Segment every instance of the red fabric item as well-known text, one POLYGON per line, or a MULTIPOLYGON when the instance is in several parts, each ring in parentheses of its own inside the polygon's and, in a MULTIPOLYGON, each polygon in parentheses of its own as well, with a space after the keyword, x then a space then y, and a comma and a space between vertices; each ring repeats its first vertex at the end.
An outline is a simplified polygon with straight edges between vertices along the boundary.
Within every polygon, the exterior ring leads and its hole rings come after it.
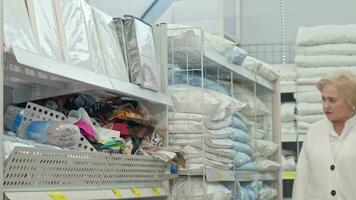
POLYGON ((115 122, 112 129, 116 131, 119 131, 120 132, 120 136, 124 138, 127 138, 129 136, 128 125, 126 122, 115 122))

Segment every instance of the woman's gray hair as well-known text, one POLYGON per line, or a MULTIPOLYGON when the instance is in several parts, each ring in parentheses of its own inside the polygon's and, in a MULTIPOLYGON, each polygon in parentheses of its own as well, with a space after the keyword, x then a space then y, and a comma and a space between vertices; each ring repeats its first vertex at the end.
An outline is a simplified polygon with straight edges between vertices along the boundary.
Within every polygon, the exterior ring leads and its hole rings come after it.
POLYGON ((347 70, 335 70, 320 80, 316 85, 319 91, 322 92, 325 86, 329 85, 330 84, 334 85, 341 91, 342 91, 346 98, 348 104, 354 109, 356 105, 356 77, 351 71, 347 70))

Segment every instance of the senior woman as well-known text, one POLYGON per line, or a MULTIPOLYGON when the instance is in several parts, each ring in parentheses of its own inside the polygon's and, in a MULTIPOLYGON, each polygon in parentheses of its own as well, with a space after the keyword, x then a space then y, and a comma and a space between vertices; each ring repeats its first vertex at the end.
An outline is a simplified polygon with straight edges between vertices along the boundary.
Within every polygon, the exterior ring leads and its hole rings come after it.
POLYGON ((355 114, 356 98, 356 76, 349 71, 344 70, 334 72, 322 79, 317 83, 317 87, 321 93, 323 102, 323 110, 327 119, 322 120, 311 125, 308 131, 307 136, 302 148, 298 162, 296 179, 294 183, 293 194, 293 200, 326 200, 330 199, 345 200, 356 200, 356 118, 355 114))

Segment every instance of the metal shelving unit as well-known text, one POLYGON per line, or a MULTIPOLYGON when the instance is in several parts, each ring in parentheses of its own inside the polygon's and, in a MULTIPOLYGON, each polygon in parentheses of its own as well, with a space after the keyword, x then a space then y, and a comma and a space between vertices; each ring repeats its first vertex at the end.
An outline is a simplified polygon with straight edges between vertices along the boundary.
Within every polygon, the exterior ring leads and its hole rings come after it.
MULTIPOLYGON (((5 166, 1 164, 0 170, 4 172, 0 176, 3 183, 0 188, 0 200, 5 199, 13 200, 18 199, 63 199, 91 200, 108 199, 135 199, 142 198, 165 199, 169 196, 168 180, 176 178, 167 173, 167 164, 150 156, 137 156, 63 150, 52 150, 32 148, 16 147, 5 166)), ((19 103, 79 92, 92 94, 98 96, 123 96, 138 100, 148 107, 151 114, 161 114, 163 121, 167 107, 173 106, 170 97, 165 94, 165 80, 161 80, 161 93, 142 88, 137 85, 112 78, 108 76, 85 70, 66 63, 50 59, 12 46, 11 51, 4 54, 3 45, 1 45, 0 58, 1 68, 0 77, 1 91, 1 101, 0 110, 2 114, 0 120, 0 127, 3 131, 4 96, 4 87, 12 88, 5 95, 12 96, 12 103, 19 103)), ((3 14, 0 18, 0 42, 3 44, 3 14)), ((3 1, 0 0, 0 12, 3 13, 3 1)), ((1 163, 3 163, 3 147, 0 151, 1 163)), ((4 141, 0 133, 0 143, 4 141)), ((157 48, 158 53, 165 51, 157 48)))
MULTIPOLYGON (((161 38, 166 37, 168 50, 168 70, 173 71, 173 75, 178 72, 185 74, 187 77, 194 74, 204 78, 208 78, 218 83, 218 85, 224 87, 229 94, 228 95, 233 96, 234 90, 234 85, 239 84, 247 86, 257 93, 261 92, 259 97, 265 98, 268 102, 273 114, 267 117, 271 125, 273 134, 267 138, 278 144, 281 144, 280 127, 279 123, 280 119, 279 109, 280 103, 280 95, 279 91, 278 80, 272 82, 257 74, 248 70, 241 66, 234 64, 222 55, 204 45, 204 32, 199 28, 189 27, 191 28, 176 28, 168 29, 165 25, 161 25, 161 38), (175 33, 170 36, 170 31, 178 30, 181 35, 175 38, 175 33), (192 37, 195 33, 197 37, 192 37)), ((205 168, 203 163, 203 168, 198 170, 194 169, 191 171, 181 171, 179 174, 183 176, 192 177, 198 176, 203 177, 203 181, 209 182, 226 181, 236 183, 240 181, 250 181, 261 180, 273 183, 278 192, 277 200, 282 198, 282 179, 280 170, 263 172, 249 171, 221 170, 205 168)), ((281 164, 281 149, 280 147, 274 155, 273 159, 281 164)), ((203 80, 201 85, 194 85, 202 88, 206 86, 209 88, 203 80)), ((188 78, 185 84, 189 84, 188 78)), ((202 198, 207 198, 203 194, 202 198)), ((192 198, 196 196, 188 196, 192 198)), ((187 95, 190 93, 187 90, 187 95)))

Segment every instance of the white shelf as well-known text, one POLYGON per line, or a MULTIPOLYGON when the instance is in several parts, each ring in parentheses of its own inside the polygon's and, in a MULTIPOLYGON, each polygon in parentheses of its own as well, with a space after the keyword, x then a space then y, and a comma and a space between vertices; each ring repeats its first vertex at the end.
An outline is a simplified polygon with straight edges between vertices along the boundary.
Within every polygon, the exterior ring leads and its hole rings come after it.
POLYGON ((113 192, 105 192, 114 189, 120 189, 123 198, 152 197, 159 196, 165 196, 168 192, 165 190, 164 181, 176 177, 165 173, 168 164, 149 156, 145 156, 86 152, 82 152, 66 150, 53 150, 36 148, 20 147, 16 147, 9 157, 4 173, 4 191, 10 195, 14 195, 12 199, 19 199, 23 194, 37 192, 39 198, 33 199, 46 199, 48 191, 62 191, 68 194, 68 199, 111 199, 115 198, 113 192), (79 191, 86 193, 94 193, 86 197, 80 198, 70 197, 70 195, 81 195, 79 191), (136 195, 131 191, 138 188, 140 195, 136 195), (73 194, 68 191, 74 191, 73 194))
POLYGON ((5 192, 6 196, 11 200, 24 200, 22 199, 31 200, 39 200, 39 199, 43 200, 64 199, 64 197, 68 199, 83 200, 95 200, 118 199, 129 199, 146 198, 151 197, 158 198, 167 196, 169 194, 166 188, 162 187, 142 188, 139 187, 134 189, 134 191, 138 191, 140 193, 134 193, 132 188, 123 188, 125 189, 118 188, 114 188, 116 193, 112 190, 106 189, 108 190, 86 191, 58 191, 55 193, 47 191, 45 192, 5 192), (58 198, 53 198, 49 195, 54 195, 58 198))
MULTIPOLYGON (((41 95, 22 95, 17 98, 17 101, 29 101, 35 98, 45 98, 52 94, 46 94, 45 90, 52 90, 47 87, 50 86, 63 91, 63 92, 68 91, 72 92, 75 91, 92 90, 105 91, 112 94, 124 95, 158 104, 172 106, 171 100, 169 96, 159 92, 157 92, 142 88, 137 85, 108 77, 108 76, 89 71, 61 62, 54 60, 17 48, 13 48, 13 53, 16 60, 9 58, 8 61, 17 62, 13 64, 20 65, 26 69, 34 70, 37 73, 41 73, 47 77, 55 76, 55 79, 46 81, 46 78, 40 79, 41 77, 37 76, 32 78, 27 74, 23 73, 23 69, 17 72, 4 71, 7 75, 16 77, 27 80, 31 82, 37 80, 36 85, 42 83, 43 88, 39 94, 41 95), (41 82, 37 81, 41 79, 41 82)), ((60 91, 58 95, 62 95, 60 91)))
MULTIPOLYGON (((216 181, 236 181, 234 180, 243 181, 247 181, 262 180, 269 181, 278 180, 278 179, 277 175, 278 171, 268 171, 264 172, 248 171, 238 171, 226 170, 210 169, 206 169, 206 173, 207 181, 215 182, 216 181)), ((188 171, 184 171, 179 173, 180 175, 201 176, 203 175, 202 170, 198 170, 193 172, 188 173, 188 171)))

